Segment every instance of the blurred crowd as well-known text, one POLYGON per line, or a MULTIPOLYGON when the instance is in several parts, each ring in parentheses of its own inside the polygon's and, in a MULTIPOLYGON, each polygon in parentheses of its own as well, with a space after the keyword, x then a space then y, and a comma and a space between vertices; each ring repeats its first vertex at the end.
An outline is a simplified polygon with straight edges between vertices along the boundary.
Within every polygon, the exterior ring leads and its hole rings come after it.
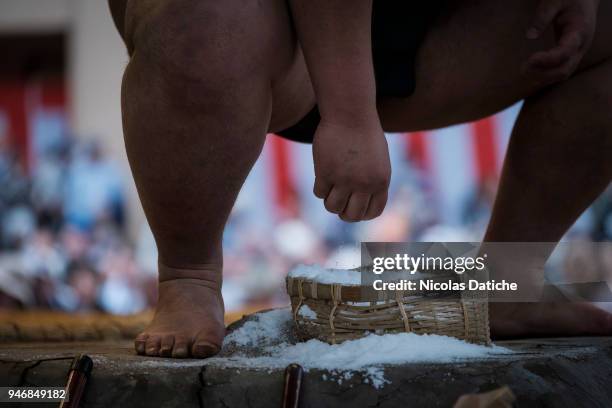
POLYGON ((122 314, 137 312, 149 305, 154 298, 154 280, 142 272, 136 260, 135 252, 126 240, 125 225, 125 192, 118 166, 106 157, 96 142, 77 143, 68 136, 49 145, 26 165, 24 160, 6 139, 0 141, 0 293, 0 305, 5 307, 48 308, 69 311, 101 310, 106 312, 122 314))
MULTIPOLYGON (((150 229, 144 227, 135 239, 128 240, 125 209, 126 199, 124 174, 118 171, 119 166, 106 156, 97 144, 67 137, 46 147, 27 167, 7 141, 0 139, 0 308, 41 308, 75 312, 96 310, 116 314, 136 313, 154 305, 156 297, 156 249, 150 229)), ((495 194, 496 179, 483 183, 465 197, 463 219, 459 225, 445 225, 435 207, 435 192, 429 187, 427 178, 407 161, 393 171, 402 182, 393 189, 387 208, 380 218, 370 223, 346 224, 329 214, 314 220, 304 213, 305 201, 296 192, 292 207, 285 210, 269 224, 258 223, 249 206, 241 205, 239 198, 224 235, 224 294, 227 310, 236 310, 253 304, 270 306, 285 302, 282 280, 289 269, 299 263, 317 263, 334 268, 351 268, 360 265, 360 252, 355 245, 361 241, 477 241, 481 239, 489 216, 495 194)), ((585 219, 575 229, 575 234, 589 240, 612 241, 612 192, 608 191, 596 204, 585 219)))

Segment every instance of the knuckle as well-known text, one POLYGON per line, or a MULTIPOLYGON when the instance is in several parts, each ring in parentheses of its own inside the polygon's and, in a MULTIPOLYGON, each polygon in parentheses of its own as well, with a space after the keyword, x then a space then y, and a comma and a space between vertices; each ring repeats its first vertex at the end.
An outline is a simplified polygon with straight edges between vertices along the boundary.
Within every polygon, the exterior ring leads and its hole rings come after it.
POLYGON ((341 187, 346 190, 362 192, 368 192, 379 191, 388 187, 390 180, 390 172, 383 170, 376 170, 367 174, 357 174, 345 173, 336 175, 330 179, 330 184, 341 187))
POLYGON ((340 183, 341 181, 344 177, 343 175, 336 172, 332 173, 329 173, 323 176, 316 176, 319 177, 323 182, 323 180, 327 183, 335 185, 340 183))
POLYGON ((389 177, 385 177, 378 180, 375 186, 377 191, 382 190, 388 188, 390 182, 390 178, 389 177))
POLYGON ((371 191, 376 192, 382 191, 387 189, 389 185, 389 180, 385 178, 381 178, 376 180, 371 184, 371 191))
POLYGON ((372 187, 372 182, 368 179, 361 179, 363 180, 358 180, 354 182, 351 186, 354 191, 361 192, 367 192, 371 191, 372 187))
POLYGON ((390 177, 382 172, 373 174, 365 180, 362 181, 358 187, 362 187, 363 191, 369 192, 384 190, 388 186, 390 181, 390 177))
POLYGON ((346 173, 342 173, 334 177, 334 184, 340 185, 343 186, 351 186, 355 184, 355 177, 351 175, 346 173))

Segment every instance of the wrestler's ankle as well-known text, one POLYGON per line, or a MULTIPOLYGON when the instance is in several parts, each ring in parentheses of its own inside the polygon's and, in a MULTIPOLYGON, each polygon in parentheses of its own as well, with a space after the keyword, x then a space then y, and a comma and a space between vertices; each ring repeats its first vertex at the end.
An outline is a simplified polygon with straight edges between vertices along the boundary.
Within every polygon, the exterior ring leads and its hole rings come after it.
POLYGON ((181 281, 185 283, 191 283, 212 288, 210 289, 220 290, 222 283, 222 261, 196 264, 181 264, 179 265, 159 260, 158 263, 158 269, 159 271, 158 280, 160 284, 172 281, 181 281))

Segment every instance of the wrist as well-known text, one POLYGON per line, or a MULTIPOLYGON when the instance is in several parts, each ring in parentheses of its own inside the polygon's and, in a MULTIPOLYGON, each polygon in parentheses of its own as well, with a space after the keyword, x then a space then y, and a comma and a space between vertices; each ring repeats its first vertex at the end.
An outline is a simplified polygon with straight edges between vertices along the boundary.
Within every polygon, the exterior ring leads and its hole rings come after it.
POLYGON ((358 87, 348 90, 344 88, 331 91, 317 93, 317 101, 320 113, 323 121, 348 125, 358 123, 370 123, 374 121, 378 121, 378 115, 376 101, 376 93, 375 88, 371 90, 367 87, 358 87))
POLYGON ((332 109, 323 111, 320 111, 321 117, 321 124, 325 126, 334 127, 339 127, 347 129, 377 129, 381 127, 378 113, 375 106, 371 108, 351 108, 343 107, 339 109, 332 109))

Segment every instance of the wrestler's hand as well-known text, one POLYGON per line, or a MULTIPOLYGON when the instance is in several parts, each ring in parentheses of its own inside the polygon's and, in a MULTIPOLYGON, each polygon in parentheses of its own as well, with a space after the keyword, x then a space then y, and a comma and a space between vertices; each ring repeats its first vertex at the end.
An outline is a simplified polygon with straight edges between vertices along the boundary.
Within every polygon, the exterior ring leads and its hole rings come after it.
POLYGON ((391 173, 391 168, 387 143, 379 121, 377 117, 365 123, 346 125, 321 121, 316 131, 313 143, 313 153, 315 172, 314 194, 319 198, 324 199, 325 209, 338 215, 342 220, 352 222, 373 219, 381 214, 386 204, 391 173))
POLYGON ((535 15, 526 32, 526 38, 531 39, 537 39, 550 27, 553 27, 556 43, 551 49, 537 52, 530 56, 524 67, 527 72, 537 75, 543 82, 552 83, 564 80, 573 74, 591 44, 595 30, 599 0, 540 0, 535 15))

